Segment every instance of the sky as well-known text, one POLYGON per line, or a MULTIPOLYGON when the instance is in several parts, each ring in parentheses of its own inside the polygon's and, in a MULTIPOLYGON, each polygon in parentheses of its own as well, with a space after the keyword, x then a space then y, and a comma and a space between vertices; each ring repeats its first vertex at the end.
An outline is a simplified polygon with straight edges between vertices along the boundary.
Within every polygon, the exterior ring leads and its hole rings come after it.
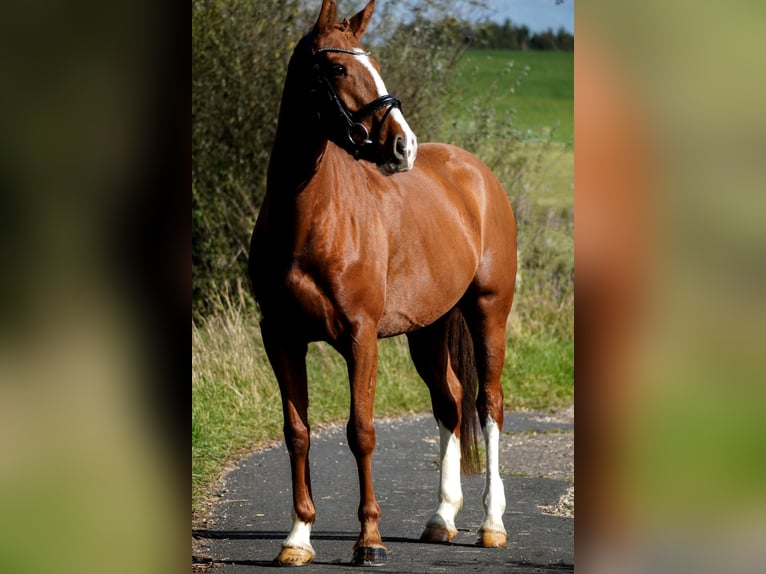
POLYGON ((551 28, 556 31, 561 27, 574 34, 574 0, 564 0, 561 4, 557 4, 555 0, 488 0, 490 18, 495 21, 502 22, 507 18, 515 24, 525 24, 534 32, 542 31, 551 28))

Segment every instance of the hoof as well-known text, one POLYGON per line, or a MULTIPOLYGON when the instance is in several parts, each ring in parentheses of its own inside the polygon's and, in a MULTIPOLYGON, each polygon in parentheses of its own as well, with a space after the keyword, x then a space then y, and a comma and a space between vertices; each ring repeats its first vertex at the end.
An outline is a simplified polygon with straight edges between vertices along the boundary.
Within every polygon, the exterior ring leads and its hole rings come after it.
POLYGON ((507 543, 507 537, 505 532, 493 530, 480 530, 478 539, 476 544, 479 546, 489 548, 494 548, 505 547, 507 543))
POLYGON ((420 537, 420 541, 430 543, 451 543, 457 532, 457 530, 450 530, 443 526, 437 525, 427 525, 420 537))
POLYGON ((356 566, 378 566, 384 564, 387 559, 387 548, 375 546, 377 547, 358 547, 354 550, 354 554, 352 564, 356 566))
POLYGON ((279 554, 274 560, 274 564, 277 566, 301 566, 310 563, 314 557, 314 552, 303 548, 291 547, 282 547, 282 548, 279 554))

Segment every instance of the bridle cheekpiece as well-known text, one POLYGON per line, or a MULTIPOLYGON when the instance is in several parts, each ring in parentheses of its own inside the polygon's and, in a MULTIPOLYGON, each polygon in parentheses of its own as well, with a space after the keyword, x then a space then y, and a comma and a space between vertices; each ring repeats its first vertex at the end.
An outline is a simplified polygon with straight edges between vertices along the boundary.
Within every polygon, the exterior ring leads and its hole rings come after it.
POLYGON ((383 95, 368 103, 355 112, 351 112, 339 98, 331 82, 323 71, 319 59, 322 54, 329 53, 343 53, 358 56, 367 56, 371 53, 366 51, 331 47, 312 50, 313 69, 316 82, 315 92, 325 91, 326 101, 321 101, 321 95, 317 111, 320 120, 327 128, 330 134, 329 138, 352 155, 355 159, 359 159, 365 147, 372 145, 374 140, 362 121, 382 108, 387 108, 373 135, 377 139, 384 123, 394 108, 401 109, 401 103, 399 99, 389 94, 383 95), (326 113, 321 104, 328 105, 330 113, 326 113))

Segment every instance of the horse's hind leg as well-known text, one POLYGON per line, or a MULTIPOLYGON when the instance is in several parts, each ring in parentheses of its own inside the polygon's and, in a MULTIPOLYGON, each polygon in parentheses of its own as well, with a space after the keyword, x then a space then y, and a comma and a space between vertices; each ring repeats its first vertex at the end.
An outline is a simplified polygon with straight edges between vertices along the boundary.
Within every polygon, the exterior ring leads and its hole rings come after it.
POLYGON ((276 565, 302 565, 311 562, 315 553, 310 541, 311 527, 315 519, 315 509, 312 499, 308 457, 310 442, 310 430, 307 415, 308 403, 307 380, 305 357, 307 350, 306 343, 295 343, 284 338, 277 332, 271 330, 265 320, 262 327, 264 345, 278 381, 282 398, 285 442, 289 452, 291 465, 293 500, 293 528, 283 543, 281 551, 275 559, 276 565))
POLYGON ((463 503, 463 499, 460 479, 461 467, 460 429, 461 415, 462 388, 450 365, 447 336, 447 320, 441 319, 432 325, 407 335, 412 358, 418 372, 429 388, 432 401, 433 412, 438 422, 440 433, 440 477, 439 504, 436 510, 429 519, 420 539, 429 542, 451 542, 457 531, 454 520, 463 503))
POLYGON ((477 545, 487 547, 498 547, 506 545, 506 533, 502 518, 506 506, 504 487, 499 472, 499 439, 503 424, 503 392, 501 384, 501 376, 506 350, 506 324, 511 305, 512 285, 510 293, 505 296, 497 292, 486 292, 464 307, 474 342, 474 350, 479 380, 479 390, 477 400, 477 408, 486 448, 486 476, 482 499, 484 511, 484 518, 479 530, 477 545))

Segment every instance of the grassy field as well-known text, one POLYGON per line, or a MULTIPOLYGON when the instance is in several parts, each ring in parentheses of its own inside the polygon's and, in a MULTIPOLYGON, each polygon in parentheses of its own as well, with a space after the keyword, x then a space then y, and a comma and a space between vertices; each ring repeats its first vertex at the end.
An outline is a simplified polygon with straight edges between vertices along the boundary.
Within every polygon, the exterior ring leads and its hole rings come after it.
POLYGON ((574 69, 572 53, 528 51, 484 50, 473 50, 468 52, 462 60, 455 86, 458 99, 466 107, 477 101, 481 103, 490 98, 498 114, 508 112, 515 113, 515 127, 525 133, 525 137, 540 139, 548 137, 553 141, 564 144, 569 151, 574 147, 573 92, 574 69))
POLYGON ((461 61, 449 95, 455 108, 461 110, 456 119, 448 120, 454 124, 451 129, 459 133, 474 131, 481 134, 494 124, 511 124, 518 136, 511 141, 507 138, 497 145, 508 145, 508 153, 518 153, 518 146, 524 147, 521 153, 533 161, 527 161, 526 185, 530 188, 529 197, 537 209, 572 210, 574 186, 574 134, 573 93, 574 62, 572 53, 499 50, 473 50, 467 52, 461 61), (475 120, 487 114, 493 114, 488 126, 475 120))
MULTIPOLYGON (((573 221, 572 54, 478 51, 467 54, 460 73, 474 79, 455 82, 466 87, 454 96, 467 107, 457 108, 464 136, 478 135, 480 145, 495 146, 501 162, 513 155, 523 158, 523 170, 513 188, 513 200, 519 222, 520 280, 507 335, 508 353, 502 379, 507 409, 525 408, 551 410, 572 404, 574 392, 573 287, 573 221), (515 109, 513 127, 528 133, 520 139, 488 141, 481 129, 472 134, 468 108, 494 109, 496 116, 515 109), (508 73, 503 72, 511 59, 515 63, 508 73), (548 128, 558 125, 550 134, 548 128)), ((211 484, 228 462, 260 443, 281 438, 282 418, 279 391, 261 342, 257 319, 254 312, 242 312, 240 303, 221 305, 225 311, 192 328, 192 504, 195 511, 202 508, 211 484)), ((376 416, 429 411, 431 405, 427 390, 414 371, 405 339, 401 337, 381 341, 378 386, 375 405, 376 416)), ((341 358, 325 344, 311 345, 308 358, 310 408, 309 415, 312 426, 347 419, 349 396, 346 368, 341 358)), ((504 177, 515 178, 511 169, 504 177)), ((509 191, 511 182, 503 181, 509 191)))

